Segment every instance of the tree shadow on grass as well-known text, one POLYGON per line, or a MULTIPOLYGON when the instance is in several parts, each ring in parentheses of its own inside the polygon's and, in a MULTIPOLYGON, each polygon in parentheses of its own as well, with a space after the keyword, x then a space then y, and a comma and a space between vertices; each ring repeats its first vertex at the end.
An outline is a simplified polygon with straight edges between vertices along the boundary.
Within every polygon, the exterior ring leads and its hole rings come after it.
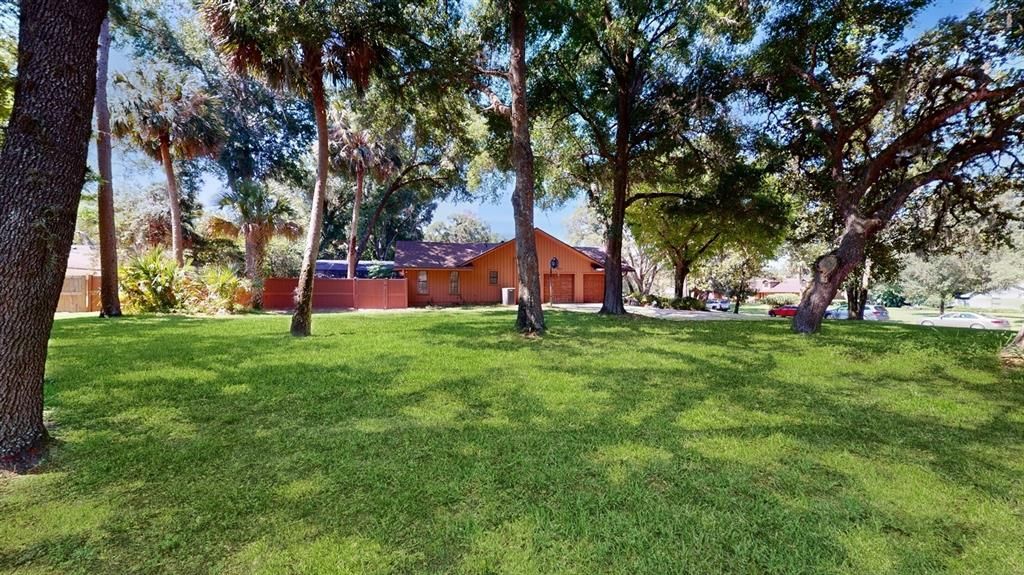
POLYGON ((212 331, 207 320, 150 318, 119 326, 70 320, 56 331, 46 398, 60 422, 64 443, 43 475, 53 483, 0 508, 13 522, 26 522, 32 504, 100 502, 108 511, 87 536, 76 536, 74 561, 61 551, 68 540, 56 530, 39 529, 14 546, 0 544, 0 568, 35 566, 70 572, 333 572, 345 566, 356 572, 775 572, 876 571, 881 561, 897 572, 934 572, 965 558, 1012 568, 1021 521, 1011 510, 1021 496, 1019 460, 1023 396, 985 364, 971 367, 955 350, 977 358, 984 346, 950 348, 945 339, 886 349, 890 330, 836 330, 816 340, 787 335, 788 326, 721 322, 704 324, 549 313, 550 333, 541 340, 525 340, 512 332, 511 313, 486 311, 411 319, 348 315, 314 323, 314 338, 297 341, 286 336, 287 320, 226 320, 212 331), (965 388, 980 408, 970 412, 954 405, 965 388), (921 365, 917 370, 896 371, 901 357, 921 365), (878 345, 867 357, 854 355, 866 345, 878 345))

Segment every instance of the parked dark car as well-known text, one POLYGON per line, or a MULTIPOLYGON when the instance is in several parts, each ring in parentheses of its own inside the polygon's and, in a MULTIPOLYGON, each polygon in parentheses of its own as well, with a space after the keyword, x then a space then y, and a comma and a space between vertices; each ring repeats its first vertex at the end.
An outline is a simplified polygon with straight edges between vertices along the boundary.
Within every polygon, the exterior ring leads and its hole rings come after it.
POLYGON ((794 305, 781 305, 783 306, 778 306, 769 310, 768 315, 772 317, 791 317, 795 316, 797 312, 798 306, 794 305))

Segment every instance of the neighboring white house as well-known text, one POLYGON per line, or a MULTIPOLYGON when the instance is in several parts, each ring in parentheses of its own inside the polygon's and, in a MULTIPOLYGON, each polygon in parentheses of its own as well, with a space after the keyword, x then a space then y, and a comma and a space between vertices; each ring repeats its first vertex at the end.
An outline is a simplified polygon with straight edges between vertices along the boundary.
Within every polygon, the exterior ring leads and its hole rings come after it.
POLYGON ((1024 305, 1024 284, 1020 284, 1009 288, 984 293, 964 294, 956 299, 957 304, 968 308, 1020 310, 1024 305))

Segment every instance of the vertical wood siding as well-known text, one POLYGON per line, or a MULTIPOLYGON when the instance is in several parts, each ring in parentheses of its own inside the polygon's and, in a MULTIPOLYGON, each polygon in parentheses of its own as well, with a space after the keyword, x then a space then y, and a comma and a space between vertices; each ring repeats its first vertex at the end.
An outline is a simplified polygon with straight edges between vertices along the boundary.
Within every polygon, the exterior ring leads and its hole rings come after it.
MULTIPOLYGON (((416 270, 412 269, 403 270, 407 281, 409 306, 475 304, 495 304, 501 302, 501 288, 508 287, 517 288, 515 248, 514 242, 509 242, 473 261, 471 270, 459 270, 460 294, 449 294, 450 269, 416 270), (427 271, 428 294, 417 294, 417 280, 420 271, 427 271), (490 284, 489 279, 491 271, 498 271, 498 284, 490 284)), ((546 274, 551 273, 550 264, 551 257, 558 257, 559 265, 556 275, 573 275, 573 302, 584 302, 584 275, 598 275, 603 279, 603 273, 594 271, 591 260, 577 251, 542 232, 537 232, 538 256, 542 281, 546 274)), ((547 286, 541 286, 547 303, 547 286)))

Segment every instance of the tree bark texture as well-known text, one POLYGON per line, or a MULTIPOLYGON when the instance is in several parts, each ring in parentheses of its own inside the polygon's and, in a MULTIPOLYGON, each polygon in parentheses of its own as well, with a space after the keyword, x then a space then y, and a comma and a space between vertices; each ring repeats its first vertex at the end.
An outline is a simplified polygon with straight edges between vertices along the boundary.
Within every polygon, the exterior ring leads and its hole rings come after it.
POLYGON ((534 222, 534 160, 530 137, 529 117, 526 100, 526 87, 527 79, 525 38, 527 26, 523 0, 510 0, 510 57, 509 80, 511 95, 510 113, 512 128, 512 161, 516 177, 512 200, 516 232, 516 251, 518 282, 518 309, 516 327, 521 333, 540 334, 545 328, 541 298, 539 269, 534 222))
POLYGON ((366 168, 360 167, 356 169, 356 187, 349 233, 349 237, 347 259, 347 278, 352 279, 357 277, 357 270, 359 251, 357 248, 357 244, 360 210, 362 201, 365 169, 366 168))
POLYGON ((293 336, 303 337, 311 334, 312 299, 316 260, 318 256, 324 215, 328 170, 328 131, 326 109, 326 97, 323 80, 322 55, 317 50, 308 51, 304 56, 311 96, 317 132, 317 177, 313 196, 305 250, 295 297, 296 306, 292 318, 290 331, 293 336))
POLYGON ((18 69, 14 104, 0 158, 0 294, 0 422, 0 467, 18 469, 30 464, 47 438, 43 422, 43 380, 48 340, 71 246, 81 188, 84 183, 96 83, 97 43, 100 25, 108 10, 105 0, 22 0, 20 7, 18 69))
POLYGON ((1015 337, 1011 344, 1013 346, 1024 350, 1024 324, 1021 329, 1015 337))
POLYGON ((245 270, 251 284, 251 306, 255 309, 262 309, 264 287, 263 274, 263 268, 265 259, 266 247, 269 237, 266 229, 261 225, 250 223, 243 226, 243 233, 245 248, 245 270))
POLYGON ((167 184, 167 194, 170 213, 170 218, 173 254, 178 267, 184 267, 184 252, 181 204, 170 149, 169 135, 165 134, 160 137, 160 151, 167 184))
POLYGON ((674 264, 674 298, 679 299, 686 297, 686 283, 689 272, 689 263, 684 261, 676 261, 674 264))
POLYGON ((607 230, 605 272, 605 286, 603 302, 600 313, 605 314, 622 315, 626 313, 623 300, 622 287, 622 248, 629 175, 629 138, 631 118, 630 109, 630 88, 625 82, 620 81, 617 98, 616 150, 615 154, 611 218, 607 230))
POLYGON ((796 316, 793 321, 793 330, 799 333, 810 334, 819 331, 825 313, 845 279, 863 260, 867 241, 876 230, 861 218, 850 216, 837 248, 830 253, 818 258, 813 267, 811 281, 803 293, 796 316))
POLYGON ((109 18, 103 20, 100 30, 96 80, 95 112, 97 124, 97 138, 96 142, 98 167, 100 179, 97 195, 101 281, 101 304, 100 317, 118 317, 122 314, 119 301, 117 245, 112 178, 112 158, 110 116, 107 97, 108 68, 110 45, 109 18))

